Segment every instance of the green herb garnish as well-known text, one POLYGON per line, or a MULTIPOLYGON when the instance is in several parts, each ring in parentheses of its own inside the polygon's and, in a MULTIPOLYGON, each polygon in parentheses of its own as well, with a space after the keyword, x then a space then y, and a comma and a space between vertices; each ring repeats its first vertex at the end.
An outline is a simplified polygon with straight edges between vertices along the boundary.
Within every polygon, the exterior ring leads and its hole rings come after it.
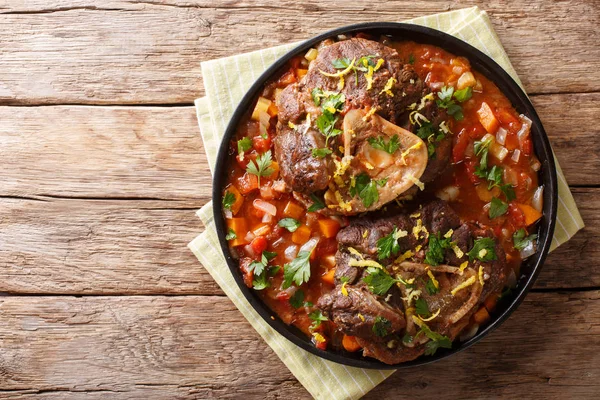
POLYGON ((310 205, 307 210, 309 212, 315 212, 322 209, 326 207, 322 199, 321 199, 316 195, 314 193, 310 195, 310 196, 314 203, 310 205))
POLYGON ((289 302, 291 306, 297 309, 301 307, 304 303, 304 292, 299 289, 290 297, 289 302))
POLYGON ((320 326, 322 322, 327 321, 328 321, 328 318, 322 314, 321 310, 317 310, 310 313, 309 312, 309 317, 313 322, 311 325, 310 330, 314 330, 320 326))
POLYGON ((388 142, 385 142, 384 136, 379 136, 376 138, 368 138, 368 142, 373 148, 384 151, 390 154, 394 153, 400 148, 399 135, 395 135, 390 138, 388 142))
POLYGON ((372 330, 375 334, 376 335, 380 337, 384 337, 387 336, 392 327, 391 322, 387 319, 383 317, 379 316, 377 316, 375 320, 375 322, 372 328, 372 330))
POLYGON ((250 150, 252 147, 252 141, 249 137, 245 137, 242 139, 237 141, 238 154, 242 154, 246 151, 250 150))
POLYGON ((226 240, 233 240, 237 238, 237 236, 234 230, 230 228, 229 227, 227 235, 225 237, 226 240))
POLYGON ((358 195, 362 201, 364 206, 367 208, 379 200, 379 195, 378 191, 377 186, 383 187, 387 181, 387 179, 377 180, 373 180, 365 173, 361 173, 355 177, 355 185, 350 188, 349 192, 352 197, 358 195))
POLYGON ((291 286, 292 282, 299 286, 303 283, 309 281, 311 273, 310 268, 310 259, 311 251, 300 251, 295 259, 289 263, 284 265, 284 277, 283 288, 285 289, 291 286))
POLYGON ((362 279, 367 285, 370 291, 375 294, 380 296, 384 296, 396 282, 399 282, 382 269, 374 267, 367 267, 367 275, 362 279))
POLYGON ((298 221, 293 218, 284 218, 280 220, 279 219, 278 226, 282 227, 286 229, 290 232, 295 232, 298 228, 301 225, 299 221, 298 221))
POLYGON ((231 210, 232 205, 235 203, 236 199, 235 195, 227 190, 224 195, 222 201, 223 208, 231 210))
POLYGON ((524 249, 537 239, 537 234, 532 234, 528 236, 525 229, 522 228, 518 230, 513 234, 513 240, 514 248, 520 251, 524 249))
POLYGON ((446 109, 449 115, 451 115, 455 120, 459 121, 463 119, 464 117, 461 106, 455 103, 453 99, 454 89, 453 87, 444 86, 441 91, 437 93, 438 97, 437 103, 438 107, 446 109))
POLYGON ((452 246, 451 238, 442 238, 440 232, 436 235, 430 235, 429 239, 428 248, 426 252, 425 262, 433 267, 442 263, 444 259, 444 251, 451 248, 452 246))
POLYGON ((255 161, 251 161, 248 163, 246 171, 250 174, 256 175, 258 178, 258 184, 260 187, 260 177, 267 177, 273 174, 274 170, 275 169, 271 168, 272 160, 271 152, 269 149, 268 151, 257 157, 255 161))
POLYGON ((323 158, 332 153, 332 152, 330 149, 326 148, 313 148, 311 152, 313 157, 322 159, 323 158))
POLYGON ((495 252, 495 242, 492 238, 486 237, 475 239, 473 247, 467 254, 472 262, 475 259, 485 262, 496 260, 497 256, 495 252))
POLYGON ((384 236, 377 240, 377 246, 378 258, 381 260, 388 258, 391 256, 395 256, 400 252, 400 247, 398 243, 398 239, 407 235, 407 231, 398 231, 396 226, 393 231, 389 235, 384 236))
POLYGON ((430 313, 428 305, 426 301, 422 298, 419 298, 415 300, 415 310, 416 314, 420 316, 425 318, 430 316, 430 313))
POLYGON ((489 210, 489 218, 491 219, 496 218, 506 213, 508 209, 508 204, 495 197, 493 197, 491 201, 490 207, 489 210))

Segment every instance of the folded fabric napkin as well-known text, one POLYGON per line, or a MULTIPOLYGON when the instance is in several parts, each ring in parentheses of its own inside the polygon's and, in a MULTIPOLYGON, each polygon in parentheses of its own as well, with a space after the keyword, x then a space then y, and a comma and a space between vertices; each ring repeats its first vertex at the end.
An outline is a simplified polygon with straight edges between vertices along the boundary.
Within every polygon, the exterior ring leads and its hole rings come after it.
MULTIPOLYGON (((394 372, 389 370, 368 370, 350 367, 327 361, 311 354, 291 343, 268 325, 251 307, 236 284, 226 263, 220 248, 214 222, 212 204, 210 202, 196 213, 205 225, 205 231, 188 245, 202 264, 246 318, 312 396, 318 399, 359 399, 394 372)), ((276 60, 299 43, 281 46, 201 63, 206 96, 195 101, 200 129, 211 172, 213 172, 218 148, 227 124, 241 98, 260 74, 276 60)), ((521 85, 519 80, 485 12, 475 7, 413 19, 405 22, 423 25, 446 32, 471 44, 495 60, 521 85)), ((552 249, 567 241, 584 225, 559 165, 557 165, 559 191, 558 222, 553 240, 552 249)))

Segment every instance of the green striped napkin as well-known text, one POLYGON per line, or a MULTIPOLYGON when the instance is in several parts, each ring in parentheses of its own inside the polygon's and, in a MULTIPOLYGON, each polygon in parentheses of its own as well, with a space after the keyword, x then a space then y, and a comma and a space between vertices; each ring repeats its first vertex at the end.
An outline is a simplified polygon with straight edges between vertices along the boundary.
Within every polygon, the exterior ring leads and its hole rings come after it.
MULTIPOLYGON (((231 300, 311 395, 318 399, 357 399, 361 397, 394 372, 387 370, 367 370, 345 366, 324 360, 297 347, 275 331, 253 310, 237 286, 227 266, 218 242, 213 216, 212 203, 208 203, 196 213, 205 225, 205 231, 190 243, 189 247, 231 300)), ((266 68, 298 43, 294 43, 277 47, 201 63, 206 96, 195 101, 200 129, 211 170, 213 172, 217 151, 226 126, 237 104, 252 84, 266 68)), ((517 82, 521 84, 485 12, 475 7, 413 19, 407 22, 426 26, 444 31, 473 45, 491 57, 507 71, 517 82)), ((567 241, 584 225, 558 163, 559 191, 558 222, 553 240, 552 249, 567 241)))

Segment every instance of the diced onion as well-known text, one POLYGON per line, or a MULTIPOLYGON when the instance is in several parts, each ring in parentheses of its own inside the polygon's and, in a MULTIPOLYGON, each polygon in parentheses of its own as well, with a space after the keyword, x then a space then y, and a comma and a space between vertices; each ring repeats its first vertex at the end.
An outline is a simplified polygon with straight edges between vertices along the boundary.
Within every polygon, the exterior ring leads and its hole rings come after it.
POLYGON ((539 212, 542 212, 543 206, 543 196, 544 188, 545 187, 541 186, 536 189, 536 191, 533 196, 531 206, 539 212))
POLYGON ((253 205, 256 209, 272 215, 272 216, 276 216, 277 209, 274 205, 270 203, 260 199, 255 199, 253 203, 253 205))
POLYGON ((522 114, 519 117, 522 123, 522 127, 521 128, 517 133, 518 139, 522 147, 524 141, 527 137, 529 134, 532 123, 532 122, 529 118, 522 114))
POLYGON ((524 249, 520 251, 520 255, 523 260, 535 254, 536 252, 536 246, 535 241, 530 241, 524 249))
POLYGON ((269 185, 264 185, 260 187, 260 189, 261 197, 266 200, 271 200, 275 198, 275 193, 273 187, 269 185))
POLYGON ((442 64, 447 64, 446 60, 443 59, 439 57, 433 57, 429 60, 432 62, 434 62, 442 64))
POLYGON ((509 183, 513 186, 517 186, 519 182, 518 181, 518 175, 516 171, 513 168, 509 167, 505 167, 503 173, 503 179, 505 183, 509 183))
POLYGON ((289 261, 293 260, 296 256, 298 252, 298 246, 294 245, 289 245, 284 251, 284 255, 286 260, 289 261))
POLYGON ((520 158, 521 152, 519 149, 515 149, 512 154, 511 158, 513 162, 518 163, 520 158))
POLYGON ((299 251, 301 252, 304 251, 312 251, 317 245, 319 241, 319 239, 314 237, 310 239, 303 245, 302 246, 299 251))
POLYGON ((247 233, 245 237, 245 240, 248 242, 252 241, 255 237, 254 233, 251 231, 247 232, 247 233))
POLYGON ((271 226, 266 224, 262 224, 257 227, 257 228, 253 230, 254 235, 259 236, 264 236, 268 234, 271 230, 271 226))
POLYGON ((232 211, 227 209, 223 209, 225 210, 223 212, 226 219, 231 219, 233 216, 232 211))
POLYGON ((460 341, 463 342, 468 340, 475 336, 478 331, 480 325, 476 324, 472 324, 467 329, 462 332, 459 338, 460 341))
POLYGON ((467 71, 462 74, 458 80, 457 84, 457 88, 460 90, 470 86, 474 86, 476 83, 475 77, 474 76, 471 72, 467 71))
POLYGON ((493 143, 490 147, 490 151, 494 157, 498 159, 499 161, 503 161, 506 157, 508 154, 508 150, 503 146, 493 143))
POLYGON ((456 75, 461 75, 462 73, 462 67, 458 66, 454 66, 452 70, 452 72, 456 75))
POLYGON ((540 170, 541 166, 541 164, 538 159, 534 156, 531 157, 530 165, 533 171, 537 172, 540 170))
POLYGON ((506 141, 507 132, 505 128, 500 127, 497 132, 496 135, 496 141, 501 145, 505 145, 506 141))
POLYGON ((266 126, 264 127, 268 127, 270 123, 270 116, 267 112, 261 111, 257 114, 259 114, 259 120, 260 124, 266 126))
POLYGON ((253 111, 251 119, 258 121, 261 119, 260 114, 262 113, 266 113, 270 106, 272 102, 269 100, 263 97, 259 97, 259 98, 256 105, 254 110, 253 111))
POLYGON ((246 254, 247 255, 252 258, 256 255, 255 254, 253 247, 249 244, 245 246, 244 247, 244 251, 246 254))
POLYGON ((460 193, 460 189, 456 186, 450 185, 440 190, 436 193, 436 197, 437 197, 442 200, 447 201, 453 201, 457 199, 460 193))
POLYGON ((441 88, 445 86, 445 82, 430 82, 430 84, 429 85, 432 90, 441 90, 441 88))
POLYGON ((285 192, 287 187, 285 181, 281 180, 277 180, 273 182, 273 190, 274 190, 281 193, 285 192))
POLYGON ((477 92, 481 92, 483 91, 483 87, 481 82, 479 81, 481 80, 477 80, 473 88, 473 91, 477 92))
POLYGON ((273 216, 271 214, 265 213, 262 219, 262 222, 268 224, 272 222, 273 218, 273 216))
POLYGON ((285 239, 283 237, 279 237, 279 238, 275 240, 272 244, 273 249, 274 248, 278 248, 281 244, 285 242, 285 239))

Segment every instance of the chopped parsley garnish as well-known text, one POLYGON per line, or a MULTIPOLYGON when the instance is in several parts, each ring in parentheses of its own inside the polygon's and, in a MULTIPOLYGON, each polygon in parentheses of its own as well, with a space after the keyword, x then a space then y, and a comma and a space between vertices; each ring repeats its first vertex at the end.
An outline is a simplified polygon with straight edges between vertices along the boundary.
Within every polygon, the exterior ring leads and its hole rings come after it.
POLYGON ((267 275, 275 275, 270 273, 273 267, 267 270, 267 265, 269 261, 273 259, 277 254, 273 252, 264 251, 261 255, 261 260, 252 262, 249 266, 249 269, 254 272, 253 288, 256 290, 262 290, 270 286, 267 275))
POLYGON ((313 101, 316 106, 319 106, 322 98, 326 96, 323 90, 319 88, 314 88, 311 92, 311 96, 313 101))
POLYGON ((392 328, 391 323, 389 320, 383 317, 379 316, 377 316, 375 320, 375 322, 372 328, 372 330, 375 334, 376 335, 380 337, 384 337, 388 335, 390 329, 392 328))
POLYGON ((326 145, 327 147, 329 139, 330 139, 339 135, 343 132, 339 129, 335 128, 338 118, 328 111, 324 109, 324 111, 316 120, 317 127, 321 133, 325 136, 326 140, 326 145))
POLYGON ((393 231, 389 234, 377 240, 377 247, 378 257, 380 260, 388 258, 392 256, 396 256, 400 251, 400 247, 398 243, 398 239, 407 235, 407 231, 398 231, 396 226, 393 231))
POLYGON ((430 340, 426 345, 425 355, 434 355, 438 348, 452 348, 452 342, 449 337, 445 336, 433 331, 426 325, 422 324, 420 331, 416 334, 418 335, 422 333, 426 335, 430 340))
POLYGON ((299 289, 290 297, 289 301, 290 305, 296 309, 301 307, 304 303, 304 292, 299 289))
POLYGON ((316 158, 320 158, 321 159, 332 153, 332 152, 330 149, 326 148, 313 148, 312 151, 312 156, 316 158))
POLYGON ((487 177, 486 169, 487 171, 487 164, 489 149, 491 142, 491 138, 484 141, 474 141, 474 151, 476 156, 480 157, 480 163, 479 167, 476 171, 476 175, 483 178, 487 177))
POLYGON ((528 236, 526 230, 522 228, 518 230, 513 234, 513 240, 514 248, 520 251, 524 249, 537 239, 537 234, 532 234, 528 236))
POLYGON ((382 269, 375 267, 367 267, 367 275, 362 279, 367 285, 370 291, 375 294, 380 296, 384 296, 396 282, 399 282, 382 269))
POLYGON ((453 99, 454 89, 453 87, 444 86, 441 91, 437 93, 438 97, 437 103, 438 107, 446 109, 449 115, 451 115, 455 120, 459 121, 463 119, 464 117, 461 106, 457 104, 453 99))
POLYGON ((239 154, 241 154, 251 149, 252 147, 252 141, 249 137, 245 137, 242 139, 237 141, 238 153, 239 154))
POLYGON ((323 99, 321 106, 323 111, 327 111, 332 114, 342 111, 345 101, 345 95, 342 93, 335 93, 337 94, 332 94, 323 99))
POLYGON ((412 343, 414 338, 409 334, 407 333, 403 336, 402 341, 402 342, 407 344, 412 343))
POLYGON ((415 58, 413 54, 410 54, 408 59, 408 63, 412 65, 414 64, 415 60, 415 58))
POLYGON ((284 276, 283 289, 289 288, 293 282, 298 286, 309 281, 311 273, 310 268, 310 259, 311 251, 300 251, 294 260, 284 265, 284 276))
POLYGON ((384 151, 390 154, 395 153, 400 147, 399 136, 394 134, 389 140, 387 144, 383 136, 379 136, 376 138, 368 138, 368 142, 373 148, 384 151))
POLYGON ((416 132, 416 135, 420 138, 427 144, 428 151, 428 155, 431 159, 435 156, 435 152, 436 148, 435 144, 445 138, 445 136, 443 132, 436 129, 431 122, 424 121, 419 127, 416 132))
POLYGON ((464 102, 468 100, 472 97, 472 87, 469 86, 460 90, 456 90, 454 93, 454 98, 460 102, 464 102))
POLYGON ((322 209, 326 207, 322 199, 321 199, 314 193, 310 196, 314 203, 310 205, 307 210, 309 212, 315 212, 322 209))
POLYGON ((357 175, 355 179, 355 185, 350 188, 350 196, 356 196, 357 194, 362 201, 364 206, 367 208, 379 200, 379 194, 377 186, 384 186, 388 179, 376 180, 372 180, 366 173, 362 173, 357 175))
POLYGON ((256 175, 258 178, 258 184, 260 187, 260 177, 267 177, 273 174, 274 170, 275 169, 271 168, 272 160, 271 152, 269 149, 268 151, 257 157, 255 161, 251 161, 248 163, 246 171, 250 174, 256 175))
POLYGON ((475 239, 473 247, 467 254, 472 262, 475 259, 485 262, 496 260, 497 256, 495 252, 495 242, 492 238, 486 237, 475 239))
POLYGON ((488 190, 490 190, 494 187, 498 187, 504 194, 508 203, 516 198, 514 190, 511 184, 504 184, 503 179, 503 168, 495 165, 488 169, 488 158, 489 148, 492 138, 484 141, 475 141, 474 146, 474 151, 476 156, 480 157, 480 163, 475 169, 475 175, 488 181, 488 190))
POLYGON ((439 292, 439 288, 437 287, 432 279, 429 279, 426 283, 425 288, 428 294, 431 295, 437 294, 439 292))
POLYGON ((223 208, 231 210, 232 205, 235 203, 236 199, 235 195, 227 190, 224 195, 222 201, 223 208))
POLYGON ((442 263, 444 259, 444 251, 451 248, 452 246, 451 238, 442 238, 440 232, 436 235, 430 235, 429 239, 428 248, 426 252, 425 262, 433 267, 442 263))
POLYGON ((259 275, 254 275, 254 279, 252 283, 253 285, 253 289, 258 290, 262 290, 269 287, 270 283, 268 282, 266 274, 263 274, 259 275))
POLYGON ((508 204, 499 199, 495 197, 493 197, 491 201, 490 207, 489 210, 489 218, 491 219, 496 218, 506 213, 508 209, 508 204))
POLYGON ((237 238, 237 236, 234 230, 230 228, 229 227, 227 235, 225 237, 226 240, 233 240, 237 238))
MULTIPOLYGON (((352 68, 354 72, 357 85, 358 83, 358 71, 367 72, 369 66, 374 67, 376 66, 376 62, 373 59, 377 57, 373 55, 367 55, 359 58, 354 64, 352 68)), ((332 61, 333 67, 337 69, 346 69, 352 64, 352 60, 348 58, 341 58, 332 61)))
POLYGON ((284 218, 280 220, 279 219, 278 226, 282 227, 286 229, 290 232, 295 232, 298 228, 301 225, 299 221, 298 221, 293 218, 284 218))
POLYGON ((420 316, 425 318, 430 316, 430 313, 428 305, 426 301, 422 298, 419 298, 415 300, 415 310, 416 314, 420 316))
POLYGON ((328 318, 322 314, 321 310, 317 310, 310 313, 309 312, 309 317, 313 322, 311 325, 310 329, 313 330, 319 327, 323 321, 328 321, 328 318))

